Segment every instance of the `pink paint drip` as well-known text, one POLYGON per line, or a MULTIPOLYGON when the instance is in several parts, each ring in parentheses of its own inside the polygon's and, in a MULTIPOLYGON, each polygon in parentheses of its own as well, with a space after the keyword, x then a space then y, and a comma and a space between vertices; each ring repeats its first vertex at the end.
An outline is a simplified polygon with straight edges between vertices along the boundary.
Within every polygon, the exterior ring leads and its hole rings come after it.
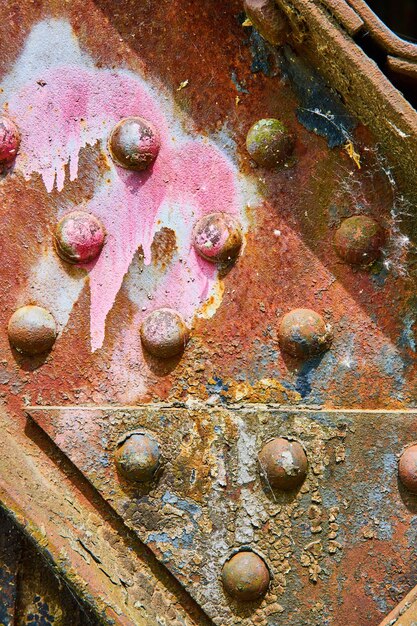
POLYGON ((9 111, 19 122, 22 134, 21 156, 16 164, 28 179, 35 171, 41 174, 48 191, 52 191, 55 183, 59 192, 64 187, 65 167, 69 163, 71 181, 77 175, 79 151, 88 144, 92 145, 99 141, 104 145, 114 124, 124 117, 138 115, 150 121, 158 129, 161 139, 160 152, 153 166, 145 172, 129 172, 111 163, 113 170, 110 183, 102 182, 91 201, 82 208, 98 217, 104 225, 107 233, 106 245, 94 266, 89 266, 91 294, 91 338, 93 351, 103 345, 106 319, 134 255, 141 246, 145 264, 151 263, 151 245, 155 234, 160 228, 162 205, 175 207, 174 225, 185 223, 179 259, 175 260, 158 282, 158 289, 151 295, 152 309, 164 306, 177 309, 188 322, 210 293, 217 276, 217 269, 196 255, 191 242, 193 224, 205 214, 214 212, 239 213, 236 173, 233 164, 212 142, 199 138, 194 140, 178 129, 175 123, 169 124, 159 101, 141 79, 124 72, 83 68, 72 66, 45 71, 10 99, 9 111), (41 77, 43 86, 36 83, 41 77))

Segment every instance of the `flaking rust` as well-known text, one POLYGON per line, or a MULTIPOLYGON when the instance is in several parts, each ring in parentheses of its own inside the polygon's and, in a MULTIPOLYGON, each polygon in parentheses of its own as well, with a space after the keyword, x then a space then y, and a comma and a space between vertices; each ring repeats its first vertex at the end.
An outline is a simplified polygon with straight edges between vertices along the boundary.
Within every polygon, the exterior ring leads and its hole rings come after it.
MULTIPOLYGON (((415 583, 415 503, 411 491, 398 483, 398 456, 415 440, 416 352, 415 325, 415 230, 412 204, 394 177, 398 164, 380 153, 380 139, 359 123, 326 82, 301 55, 300 39, 308 46, 315 35, 300 13, 281 2, 286 18, 270 2, 245 2, 253 21, 248 25, 239 0, 198 8, 193 0, 146 2, 99 0, 77 0, 65 6, 46 0, 35 8, 4 1, 0 10, 0 40, 11 44, 2 54, 0 104, 19 130, 6 136, 15 141, 0 182, 2 216, 0 231, 3 250, 0 320, 1 384, 8 448, 3 448, 0 493, 10 507, 19 501, 29 531, 102 615, 120 625, 166 623, 268 626, 273 623, 343 626, 355 617, 355 626, 375 625, 415 583), (285 491, 258 461, 263 447, 278 439, 299 446, 305 455, 300 482, 285 491), (236 554, 253 554, 261 575, 247 604, 224 590, 221 571, 236 554), (125 460, 133 481, 120 471, 121 442, 130 432, 139 436, 125 460), (30 305, 44 316, 36 326, 24 315, 21 330, 8 322, 30 305), (283 51, 270 47, 271 29, 256 20, 283 18, 272 44, 290 43, 283 51), (84 211, 80 227, 64 229, 74 212, 84 211), (156 445, 142 447, 144 433, 156 445), (43 431, 26 419, 25 409, 43 431), (42 507, 39 493, 49 493, 42 507)), ((295 462, 284 455, 282 466, 294 474, 295 462)))

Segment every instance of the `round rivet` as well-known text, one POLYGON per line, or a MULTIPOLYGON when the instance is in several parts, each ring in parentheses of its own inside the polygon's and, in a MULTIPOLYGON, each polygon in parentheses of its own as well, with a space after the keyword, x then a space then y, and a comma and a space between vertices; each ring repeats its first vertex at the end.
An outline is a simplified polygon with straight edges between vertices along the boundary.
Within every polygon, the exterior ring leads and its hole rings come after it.
POLYGON ((121 120, 114 128, 111 133, 109 140, 109 151, 114 161, 121 167, 132 170, 145 170, 154 162, 159 152, 160 146, 160 137, 158 132, 152 123, 140 117, 128 117, 121 120))
POLYGON ((299 308, 287 313, 282 319, 279 330, 279 340, 281 349, 290 355, 297 358, 308 358, 319 354, 330 347, 332 339, 332 333, 330 325, 325 322, 321 315, 312 310, 299 308))
POLYGON ((119 445, 115 452, 114 458, 118 471, 126 478, 132 481, 141 482, 146 482, 151 480, 154 476, 159 466, 161 454, 158 444, 155 440, 146 434, 138 433, 132 433, 119 445))
POLYGON ((62 259, 70 263, 87 263, 95 259, 99 254, 103 246, 105 237, 105 231, 103 226, 99 220, 94 216, 83 211, 75 211, 66 215, 58 222, 55 233, 54 240, 57 252, 62 259))
POLYGON ((236 599, 247 602, 255 600, 263 596, 267 592, 270 582, 270 573, 263 559, 253 552, 249 551, 241 551, 232 556, 224 565, 222 573, 222 579, 223 585, 227 593, 236 599))
POLYGON ((18 351, 28 355, 36 355, 44 353, 51 349, 56 339, 57 333, 56 323, 52 315, 45 309, 39 306, 33 305, 28 305, 20 308, 14 312, 9 321, 8 328, 8 335, 11 345, 18 351))
POLYGON ((385 233, 381 226, 373 219, 364 215, 355 215, 344 220, 338 229, 335 234, 335 244, 336 250, 340 258, 349 264, 361 266, 368 265, 377 259, 380 255, 381 249, 385 241, 385 233))
POLYGON ((401 482, 407 490, 414 494, 417 494, 417 443, 407 448, 402 454, 399 460, 399 467, 398 465, 399 477, 401 482))
POLYGON ((197 223, 194 228, 193 238, 194 246, 199 255, 205 259, 214 263, 228 263, 234 260, 238 255, 242 245, 242 234, 238 223, 233 217, 225 213, 218 212, 207 215, 201 218, 197 223))
POLYGON ((168 308, 163 308, 154 311, 147 316, 143 322, 140 331, 142 343, 146 351, 158 358, 168 358, 179 354, 184 350, 189 338, 189 332, 181 316, 175 311, 168 308))
POLYGON ((268 118, 270 119, 262 119, 253 124, 247 135, 246 144, 248 152, 253 160, 259 165, 266 168, 271 169, 284 164, 292 154, 294 148, 295 142, 294 136, 290 134, 282 122, 277 119, 268 118))
POLYGON ((268 482, 271 486, 285 491, 294 489, 300 485, 305 479, 307 473, 308 463, 306 454, 303 448, 298 442, 289 440, 284 438, 275 438, 264 445, 259 454, 259 463, 263 474, 268 482))
POLYGON ((0 118, 0 166, 7 166, 11 165, 16 157, 20 144, 20 134, 18 129, 14 122, 8 117, 1 115, 0 118))
POLYGON ((282 45, 285 41, 288 30, 288 24, 284 15, 279 9, 273 0, 244 0, 244 9, 248 17, 254 26, 262 36, 266 40, 273 45, 282 45))

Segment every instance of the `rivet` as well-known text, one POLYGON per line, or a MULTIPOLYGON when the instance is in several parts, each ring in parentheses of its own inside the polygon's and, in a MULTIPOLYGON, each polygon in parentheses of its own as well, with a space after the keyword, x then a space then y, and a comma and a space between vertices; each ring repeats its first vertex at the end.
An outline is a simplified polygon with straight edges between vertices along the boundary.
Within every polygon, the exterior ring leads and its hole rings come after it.
POLYGON ((197 222, 194 228, 193 238, 194 246, 199 255, 205 259, 214 263, 228 263, 236 259, 242 246, 242 234, 238 223, 232 216, 221 212, 206 215, 197 222))
POLYGON ((12 164, 16 157, 20 144, 20 134, 18 129, 14 122, 8 117, 1 115, 0 118, 0 170, 12 164))
POLYGON ((114 161, 121 167, 132 170, 145 170, 154 162, 159 152, 160 146, 160 137, 158 131, 151 122, 140 117, 128 117, 121 120, 114 128, 111 133, 109 140, 109 151, 114 161))
POLYGON ((253 552, 246 549, 235 554, 225 563, 222 573, 222 580, 225 591, 235 599, 247 602, 256 600, 261 597, 267 592, 270 582, 270 574, 268 568, 262 558, 253 552))
POLYGON ((143 322, 140 331, 142 343, 145 350, 154 356, 160 358, 168 358, 179 354, 184 350, 189 338, 189 331, 182 317, 174 310, 167 308, 162 308, 154 311, 147 316, 143 322))
POLYGON ((288 160, 293 151, 295 143, 295 139, 293 135, 289 133, 284 124, 278 119, 269 118, 267 119, 262 119, 254 123, 247 134, 246 143, 248 152, 253 160, 259 165, 266 168, 271 169, 281 166, 288 160))
POLYGON ((398 471, 400 480, 404 487, 413 494, 417 494, 417 443, 408 447, 402 454, 399 460, 398 471))
POLYGON ((253 25, 262 36, 266 40, 273 45, 282 45, 285 41, 289 26, 286 17, 279 9, 273 0, 244 0, 244 9, 246 13, 253 25))
POLYGON ((321 315, 312 310, 300 308, 292 311, 283 316, 279 329, 279 339, 281 350, 296 358, 308 358, 319 354, 329 348, 332 340, 332 333, 330 325, 325 322, 321 315))
POLYGON ((160 464, 161 455, 158 443, 151 437, 142 433, 133 433, 128 435, 122 443, 117 447, 114 456, 115 462, 118 470, 124 477, 131 481, 142 482, 146 482, 152 480, 160 464))
POLYGON ((99 255, 104 243, 105 235, 105 230, 101 223, 95 216, 83 211, 75 211, 66 215, 58 222, 54 237, 54 241, 57 252, 62 259, 70 263, 87 263, 92 261, 99 255))
POLYGON ((336 250, 340 258, 351 265, 364 266, 368 265, 377 259, 380 255, 381 249, 385 241, 385 233, 381 226, 373 219, 364 215, 355 215, 344 220, 338 229, 335 234, 335 244, 336 250))
POLYGON ((264 445, 259 454, 259 463, 263 474, 269 485, 284 491, 291 490, 299 486, 305 479, 307 473, 308 463, 306 454, 303 448, 297 441, 293 441, 283 438, 275 438, 264 445))
POLYGON ((20 352, 31 356, 45 353, 51 349, 56 339, 57 333, 56 323, 51 313, 42 307, 34 305, 27 305, 16 310, 12 315, 9 321, 8 328, 8 335, 11 345, 20 352))

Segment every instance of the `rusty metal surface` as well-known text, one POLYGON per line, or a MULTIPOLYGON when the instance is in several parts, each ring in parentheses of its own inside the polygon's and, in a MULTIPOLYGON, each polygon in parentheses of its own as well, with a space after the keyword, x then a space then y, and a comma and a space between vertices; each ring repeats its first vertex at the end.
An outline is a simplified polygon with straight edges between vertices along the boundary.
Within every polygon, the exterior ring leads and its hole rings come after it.
POLYGON ((268 619, 296 625, 320 623, 343 624, 354 610, 357 624, 378 623, 378 615, 387 611, 415 581, 415 521, 416 497, 409 495, 397 482, 397 459, 415 433, 417 414, 299 410, 250 405, 231 408, 171 408, 164 406, 128 410, 104 409, 30 410, 32 415, 137 534, 174 573, 217 624, 266 623, 268 619), (230 601, 224 593, 221 582, 221 570, 226 559, 240 546, 248 546, 264 557, 272 572, 271 589, 263 601, 245 608, 230 601), (144 486, 134 485, 118 476, 113 460, 117 441, 124 432, 142 429, 157 438, 164 460, 163 473, 151 484, 144 486), (291 437, 304 445, 309 463, 308 477, 300 488, 287 494, 271 487, 261 472, 258 455, 264 443, 275 436, 291 437))
POLYGON ((0 104, 22 133, 16 162, 0 179, 2 262, 0 329, 3 440, 0 467, 0 499, 34 535, 104 622, 120 624, 222 624, 345 624, 355 611, 355 625, 377 624, 417 582, 415 570, 415 501, 397 483, 397 455, 415 439, 415 257, 413 207, 414 180, 400 184, 414 159, 416 114, 394 89, 387 97, 385 80, 347 38, 310 1, 297 13, 289 2, 280 2, 290 21, 289 39, 297 53, 270 48, 245 20, 240 2, 180 2, 42 1, 23 6, 9 0, 0 8, 1 71, 0 104), (295 436, 306 448, 309 464, 307 481, 291 495, 272 494, 259 473, 257 454, 269 438, 295 436), (109 154, 108 139, 116 123, 128 116, 143 116, 159 131, 161 148, 149 170, 137 173, 118 167, 109 154), (225 595, 221 581, 222 566, 233 552, 245 546, 259 552, 271 571, 271 587, 257 605, 242 606, 225 595), (81 265, 61 259, 56 250, 57 223, 74 210, 93 214, 106 230, 104 246, 95 259, 81 265), (116 472, 113 455, 121 436, 145 429, 158 442, 163 460, 154 482, 133 486, 116 472), (26 304, 44 307, 54 318, 59 333, 50 352, 31 356, 10 345, 7 329, 12 313, 26 304), (243 243, 234 264, 219 267, 197 252, 194 225, 212 213, 227 213, 239 226, 243 243), (351 267, 336 252, 334 238, 343 220, 354 215, 368 215, 384 230, 373 265, 351 267), (293 155, 277 170, 257 167, 246 150, 246 135, 255 121, 277 117, 295 140, 293 155), (325 350, 306 361, 283 351, 279 330, 285 315, 296 309, 312 309, 326 330, 325 350), (140 327, 157 308, 175 310, 184 322, 180 352, 163 359, 142 349, 140 327), (317 64, 335 48, 328 77, 346 98, 349 111, 304 62, 327 36, 329 45, 317 64), (370 122, 370 130, 351 117, 352 111, 370 122))
POLYGON ((92 626, 97 623, 80 604, 79 600, 71 593, 61 578, 57 576, 38 553, 28 539, 20 532, 3 511, 0 511, 0 621, 3 626, 92 626))

